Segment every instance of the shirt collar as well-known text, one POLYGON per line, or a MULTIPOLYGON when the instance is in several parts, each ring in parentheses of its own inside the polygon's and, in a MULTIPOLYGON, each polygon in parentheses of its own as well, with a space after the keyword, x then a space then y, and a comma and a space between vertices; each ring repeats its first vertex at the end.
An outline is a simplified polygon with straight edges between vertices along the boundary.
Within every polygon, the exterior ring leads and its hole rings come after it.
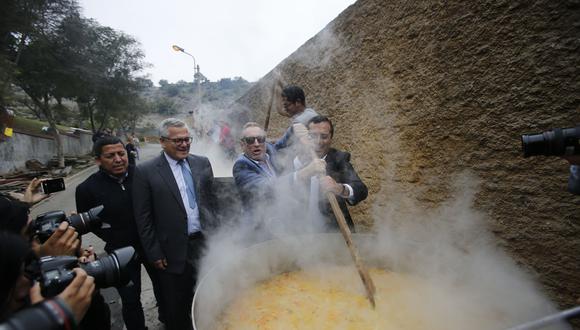
POLYGON ((244 153, 244 156, 249 160, 256 164, 263 163, 269 163, 270 161, 270 155, 267 153, 265 153, 265 155, 264 160, 262 160, 258 161, 253 159, 244 153))
POLYGON ((163 152, 164 155, 170 166, 173 167, 178 166, 178 163, 179 161, 172 158, 165 152, 163 152))
POLYGON ((120 176, 116 176, 111 174, 107 171, 101 167, 99 167, 100 172, 107 176, 108 177, 119 183, 122 183, 127 179, 128 175, 129 167, 127 170, 124 174, 120 176))

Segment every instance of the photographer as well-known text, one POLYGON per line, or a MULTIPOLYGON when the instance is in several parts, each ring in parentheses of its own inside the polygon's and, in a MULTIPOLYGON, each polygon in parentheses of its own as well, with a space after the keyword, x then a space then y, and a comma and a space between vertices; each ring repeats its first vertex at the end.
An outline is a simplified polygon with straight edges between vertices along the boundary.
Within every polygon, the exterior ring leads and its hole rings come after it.
POLYGON ((56 231, 50 236, 46 242, 42 243, 29 236, 28 227, 30 221, 29 216, 29 212, 30 208, 28 204, 20 200, 15 200, 6 196, 0 196, 0 214, 4 214, 0 223, 0 230, 6 230, 20 235, 25 239, 31 241, 31 247, 35 254, 40 257, 50 255, 75 255, 78 251, 81 242, 78 238, 78 234, 73 227, 66 222, 61 223, 56 231))
POLYGON ((91 302, 91 297, 95 287, 93 278, 89 276, 80 268, 75 269, 76 277, 56 298, 45 300, 40 294, 40 288, 38 284, 34 286, 25 273, 25 265, 31 254, 27 243, 19 236, 11 232, 0 231, 0 267, 2 271, 0 278, 0 303, 2 307, 0 311, 0 322, 6 322, 0 325, 0 329, 27 329, 33 327, 37 329, 67 329, 76 328, 76 326, 84 316, 91 302))
MULTIPOLYGON (((31 248, 37 257, 50 256, 77 256, 81 257, 79 248, 80 242, 77 231, 65 221, 61 222, 58 227, 45 242, 40 242, 34 237, 30 236, 29 227, 31 221, 29 217, 29 204, 4 196, 0 196, 0 212, 3 216, 0 219, 0 230, 7 231, 20 235, 26 240, 31 242, 31 248)), ((94 290, 94 293, 89 312, 80 325, 81 329, 110 329, 110 310, 103 297, 98 290, 94 290)))

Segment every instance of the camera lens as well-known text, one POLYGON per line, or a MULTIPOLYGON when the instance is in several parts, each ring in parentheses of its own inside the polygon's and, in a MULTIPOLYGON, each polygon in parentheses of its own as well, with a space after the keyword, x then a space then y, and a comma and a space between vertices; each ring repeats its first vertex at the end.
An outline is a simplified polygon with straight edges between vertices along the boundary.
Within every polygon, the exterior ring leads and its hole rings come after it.
POLYGON ((85 265, 80 266, 91 276, 95 277, 95 285, 100 288, 103 288, 115 286, 125 286, 129 281, 129 276, 128 267, 131 262, 134 262, 135 251, 133 247, 129 246, 114 251, 108 256, 85 265))
POLYGON ((522 135, 521 138, 524 157, 537 156, 537 155, 552 156, 577 155, 580 154, 580 148, 579 144, 580 136, 580 125, 579 127, 569 128, 558 128, 537 134, 522 135))
POLYGON ((548 155, 549 145, 548 141, 545 136, 545 133, 536 134, 524 135, 521 136, 522 146, 524 157, 528 157, 538 155, 548 155))
POLYGON ((71 226, 73 226, 79 235, 83 235, 92 231, 92 230, 100 228, 101 224, 101 221, 99 217, 100 212, 104 209, 104 205, 99 205, 99 206, 92 208, 86 212, 83 212, 79 214, 72 215, 67 219, 71 226))
POLYGON ((73 324, 74 320, 69 307, 61 300, 52 299, 50 300, 46 300, 31 307, 23 310, 11 317, 4 323, 0 324, 0 330, 15 330, 38 329, 64 329, 66 324, 73 324))

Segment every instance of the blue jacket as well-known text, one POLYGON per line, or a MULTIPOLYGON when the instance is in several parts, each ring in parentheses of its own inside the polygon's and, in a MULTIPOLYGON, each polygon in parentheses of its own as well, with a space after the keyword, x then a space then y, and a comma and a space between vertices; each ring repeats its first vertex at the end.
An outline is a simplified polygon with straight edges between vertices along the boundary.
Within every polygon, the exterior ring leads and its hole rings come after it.
MULTIPOLYGON (((253 161, 244 154, 241 154, 235 162, 233 168, 233 175, 243 206, 244 212, 259 206, 260 201, 267 201, 274 197, 273 187, 276 180, 276 176, 272 177, 253 161)), ((276 150, 272 144, 268 143, 266 145, 267 150, 266 152, 270 159, 270 162, 276 174, 279 174, 275 160, 276 150)))

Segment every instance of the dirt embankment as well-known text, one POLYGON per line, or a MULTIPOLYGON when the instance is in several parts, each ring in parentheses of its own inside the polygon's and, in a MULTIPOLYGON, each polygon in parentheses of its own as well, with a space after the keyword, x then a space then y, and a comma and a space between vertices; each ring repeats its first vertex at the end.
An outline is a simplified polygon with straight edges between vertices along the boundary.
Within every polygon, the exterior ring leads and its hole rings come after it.
MULTIPOLYGON (((363 226, 372 226, 372 211, 389 204, 393 192, 411 192, 422 205, 433 208, 450 196, 453 178, 467 170, 481 180, 474 207, 487 215, 489 228, 496 234, 499 242, 520 264, 538 277, 553 299, 563 307, 572 306, 580 295, 580 198, 566 192, 567 162, 556 158, 522 159, 519 135, 559 127, 576 126, 580 121, 580 5, 579 1, 485 1, 456 3, 368 0, 359 0, 279 65, 237 102, 248 109, 244 117, 264 123, 276 71, 284 84, 298 84, 306 90, 308 105, 333 118, 336 128, 335 145, 352 153, 353 163, 369 187, 370 199, 354 209, 353 216, 363 226)), ((287 119, 273 112, 270 121, 270 136, 280 136, 287 124, 287 119)))

